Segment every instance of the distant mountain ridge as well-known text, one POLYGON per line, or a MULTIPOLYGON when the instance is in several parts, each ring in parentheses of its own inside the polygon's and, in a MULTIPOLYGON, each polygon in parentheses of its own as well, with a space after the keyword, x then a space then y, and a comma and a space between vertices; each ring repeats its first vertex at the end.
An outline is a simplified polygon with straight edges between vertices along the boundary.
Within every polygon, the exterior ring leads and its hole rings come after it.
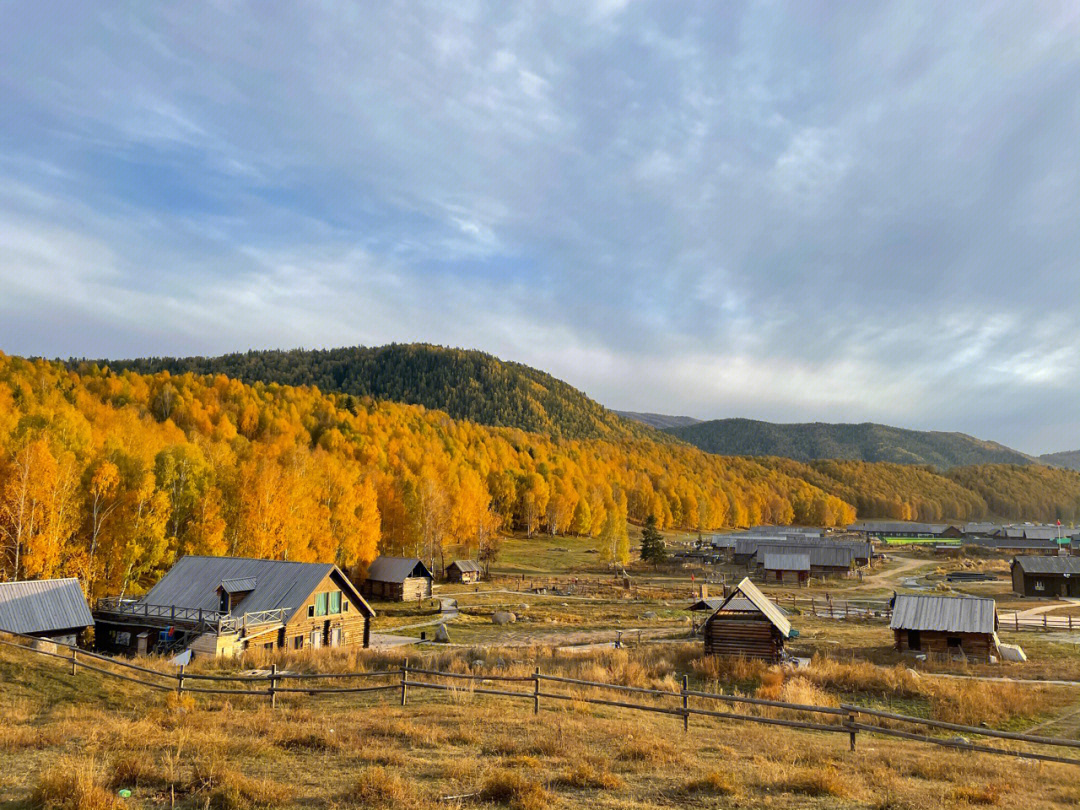
POLYGON ((850 424, 812 423, 780 424, 748 419, 735 418, 701 422, 693 425, 671 428, 667 432, 708 452, 725 455, 782 457, 804 462, 831 459, 841 459, 931 466, 940 469, 980 464, 1007 464, 1028 465, 1040 462, 1032 457, 995 442, 985 441, 962 433, 910 430, 872 423, 850 424))
POLYGON ((448 412, 451 417, 496 427, 511 427, 552 436, 574 439, 611 439, 645 438, 670 443, 673 438, 640 422, 623 418, 565 382, 545 372, 519 363, 504 361, 483 352, 423 344, 392 344, 379 347, 348 347, 323 350, 263 350, 229 354, 216 357, 156 357, 126 360, 100 360, 99 365, 145 373, 168 371, 173 374, 224 375, 249 383, 276 383, 294 386, 315 386, 324 391, 405 403, 448 412))
POLYGON ((1039 457, 1039 462, 1049 466, 1073 470, 1080 470, 1080 450, 1044 454, 1039 457))
POLYGON ((684 427, 700 423, 702 420, 687 416, 675 416, 645 412, 636 412, 615 410, 614 413, 625 419, 633 420, 661 430, 679 427, 684 427))

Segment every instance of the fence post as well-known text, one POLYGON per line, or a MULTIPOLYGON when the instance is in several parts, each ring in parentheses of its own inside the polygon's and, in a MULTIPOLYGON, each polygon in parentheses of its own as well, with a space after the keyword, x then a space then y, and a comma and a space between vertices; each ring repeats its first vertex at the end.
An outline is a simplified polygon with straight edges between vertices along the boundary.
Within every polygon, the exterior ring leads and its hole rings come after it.
POLYGON ((277 672, 277 664, 275 663, 271 665, 271 676, 269 690, 271 704, 271 708, 276 708, 276 704, 277 672))
POLYGON ((1019 611, 1018 609, 1014 611, 1014 619, 1015 631, 1019 631, 1018 613, 1019 611))
POLYGON ((684 673, 682 680, 682 702, 683 710, 684 732, 688 732, 689 726, 689 720, 688 701, 689 697, 688 692, 688 675, 684 673))
POLYGON ((401 706, 405 706, 407 701, 407 685, 408 659, 406 658, 403 664, 401 672, 401 706))
POLYGON ((178 694, 182 694, 184 686, 184 678, 185 666, 186 665, 182 664, 179 666, 179 670, 177 678, 178 680, 178 685, 177 690, 178 694))
POLYGON ((534 675, 534 714, 538 714, 539 712, 540 679, 540 668, 536 667, 534 675))
POLYGON ((77 650, 73 647, 71 651, 71 675, 75 675, 77 671, 77 650))
POLYGON ((849 712, 847 720, 850 726, 850 731, 849 735, 850 741, 850 751, 854 752, 856 749, 856 737, 857 731, 854 727, 856 720, 855 712, 849 712))

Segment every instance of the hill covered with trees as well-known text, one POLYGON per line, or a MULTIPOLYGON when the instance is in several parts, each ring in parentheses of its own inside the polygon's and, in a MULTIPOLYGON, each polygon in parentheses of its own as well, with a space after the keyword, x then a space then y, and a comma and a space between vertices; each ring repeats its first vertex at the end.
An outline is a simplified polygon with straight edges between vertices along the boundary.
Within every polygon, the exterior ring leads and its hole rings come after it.
POLYGON ((825 459, 840 459, 901 464, 928 465, 942 470, 976 464, 1033 464, 1035 459, 1000 444, 981 440, 961 433, 909 430, 871 423, 851 424, 808 423, 798 424, 782 424, 734 418, 701 422, 693 425, 670 428, 667 432, 706 451, 723 455, 762 456, 777 456, 806 462, 825 459))
POLYGON ((674 416, 647 412, 617 411, 615 413, 624 418, 645 424, 661 430, 678 427, 683 427, 699 423, 702 420, 686 416, 674 416))
POLYGON ((665 441, 663 435, 636 421, 623 419, 565 382, 529 366, 501 360, 486 353, 422 344, 394 344, 380 347, 350 347, 324 350, 252 351, 215 357, 159 358, 99 362, 116 370, 126 369, 142 373, 221 374, 248 383, 276 383, 294 386, 316 386, 321 390, 404 403, 445 411, 452 417, 494 427, 513 427, 546 435, 576 439, 601 438, 613 439, 644 438, 665 441))
POLYGON ((1073 470, 1080 470, 1080 450, 1075 451, 1066 451, 1041 455, 1038 459, 1041 463, 1051 467, 1056 467, 1073 470))

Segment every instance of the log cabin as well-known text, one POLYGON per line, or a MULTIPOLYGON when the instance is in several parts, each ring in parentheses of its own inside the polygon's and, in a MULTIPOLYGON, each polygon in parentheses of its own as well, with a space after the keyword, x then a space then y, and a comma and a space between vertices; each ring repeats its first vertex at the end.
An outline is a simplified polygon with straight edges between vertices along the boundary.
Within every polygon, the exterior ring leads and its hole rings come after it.
POLYGON ((898 652, 920 653, 936 657, 952 659, 986 661, 996 654, 998 642, 996 634, 998 623, 994 599, 965 596, 901 595, 895 599, 890 627, 894 631, 895 647, 898 652))
POLYGON ((87 628, 92 627, 94 622, 79 581, 74 578, 44 580, 29 580, 0 583, 0 629, 71 645, 78 644, 87 628))
POLYGON ((141 600, 99 599, 94 612, 97 622, 96 649, 111 653, 170 653, 187 649, 197 656, 231 656, 250 649, 281 649, 296 650, 343 646, 369 646, 372 609, 337 565, 227 557, 183 556, 141 600))
POLYGON ((793 633, 790 623, 778 607, 767 598, 748 578, 744 578, 706 621, 703 630, 705 655, 738 656, 776 662, 783 657, 784 643, 793 633))
POLYGON ((1068 556, 1019 556, 1012 559, 1011 570, 1013 590, 1016 594, 1026 597, 1080 597, 1080 557, 1068 556))
POLYGON ((390 601, 412 601, 431 597, 433 575, 426 565, 418 558, 405 558, 380 556, 371 565, 366 576, 361 585, 361 592, 367 597, 390 601))
POLYGON ((763 577, 765 583, 784 584, 800 584, 808 582, 811 570, 810 557, 809 553, 777 553, 769 551, 764 553, 763 560, 763 577))
POLYGON ((479 564, 471 560, 454 560, 445 570, 445 578, 449 582, 468 584, 479 582, 481 578, 481 570, 479 564))

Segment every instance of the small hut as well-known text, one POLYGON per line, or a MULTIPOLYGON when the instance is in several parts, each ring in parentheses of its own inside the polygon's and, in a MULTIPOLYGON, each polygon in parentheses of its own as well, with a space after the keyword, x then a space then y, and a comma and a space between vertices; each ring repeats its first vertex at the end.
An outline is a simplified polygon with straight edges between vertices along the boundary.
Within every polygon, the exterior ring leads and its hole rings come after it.
POLYGON ((380 556, 371 564, 366 578, 361 585, 361 592, 368 597, 379 598, 388 601, 410 601, 431 597, 433 576, 427 566, 418 558, 404 558, 380 556))
POLYGON ((811 566, 809 553, 780 553, 766 552, 763 556, 763 567, 764 579, 765 583, 798 584, 809 581, 811 566))
POLYGON ((785 640, 791 637, 793 633, 790 623, 777 606, 768 599, 748 578, 744 578, 706 621, 703 634, 705 655, 741 656, 774 662, 782 659, 785 640))
POLYGON ((923 653, 938 656, 986 661, 998 650, 996 632, 998 625, 995 601, 990 598, 925 595, 899 595, 895 601, 890 627, 894 632, 896 650, 902 652, 923 653))
POLYGON ((20 581, 0 583, 0 629, 68 644, 77 644, 84 630, 95 624, 78 580, 74 578, 61 579, 20 581))
POLYGON ((481 570, 479 565, 475 561, 467 560, 455 560, 445 568, 445 577, 448 582, 463 583, 467 584, 472 583, 479 582, 481 578, 481 570))
POLYGON ((1011 568, 1013 591, 1019 595, 1027 597, 1080 597, 1080 557, 1072 556, 1061 557, 1039 556, 1018 556, 1013 559, 1011 568))

